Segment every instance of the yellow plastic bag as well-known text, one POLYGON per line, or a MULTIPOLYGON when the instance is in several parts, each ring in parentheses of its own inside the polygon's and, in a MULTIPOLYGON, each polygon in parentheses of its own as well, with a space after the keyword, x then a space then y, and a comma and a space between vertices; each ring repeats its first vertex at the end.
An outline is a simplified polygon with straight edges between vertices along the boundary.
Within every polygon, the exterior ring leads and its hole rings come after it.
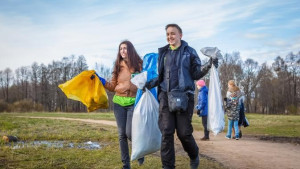
POLYGON ((99 79, 95 74, 95 70, 88 70, 82 72, 78 75, 76 76, 72 79, 58 86, 65 94, 69 99, 76 100, 82 102, 88 108, 88 112, 90 112, 100 108, 108 108, 108 97, 103 85, 99 79), (90 79, 93 74, 96 78, 90 79))

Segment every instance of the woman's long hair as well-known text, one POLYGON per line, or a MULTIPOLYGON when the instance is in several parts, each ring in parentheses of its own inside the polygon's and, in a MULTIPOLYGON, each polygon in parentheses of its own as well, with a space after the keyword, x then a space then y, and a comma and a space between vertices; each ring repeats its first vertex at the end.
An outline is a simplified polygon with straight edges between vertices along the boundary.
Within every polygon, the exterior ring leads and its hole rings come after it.
POLYGON ((115 62, 113 73, 117 77, 120 71, 120 64, 122 60, 125 60, 125 62, 129 68, 129 70, 130 70, 134 69, 134 72, 141 71, 142 62, 143 62, 142 60, 136 51, 133 45, 130 41, 127 40, 123 41, 119 44, 118 52, 117 57, 117 58, 115 62), (126 44, 127 46, 127 55, 128 55, 127 59, 123 59, 120 53, 120 47, 122 44, 126 44))

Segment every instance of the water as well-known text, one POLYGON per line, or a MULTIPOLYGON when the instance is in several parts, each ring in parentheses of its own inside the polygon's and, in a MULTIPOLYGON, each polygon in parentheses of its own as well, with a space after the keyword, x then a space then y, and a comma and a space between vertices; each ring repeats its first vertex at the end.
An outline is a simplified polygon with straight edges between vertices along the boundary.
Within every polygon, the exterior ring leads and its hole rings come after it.
POLYGON ((91 150, 100 149, 102 148, 99 142, 94 142, 90 141, 81 143, 76 143, 61 141, 35 141, 27 142, 19 141, 21 142, 12 143, 8 144, 14 149, 18 149, 28 147, 39 147, 43 146, 51 148, 73 148, 86 149, 91 150))

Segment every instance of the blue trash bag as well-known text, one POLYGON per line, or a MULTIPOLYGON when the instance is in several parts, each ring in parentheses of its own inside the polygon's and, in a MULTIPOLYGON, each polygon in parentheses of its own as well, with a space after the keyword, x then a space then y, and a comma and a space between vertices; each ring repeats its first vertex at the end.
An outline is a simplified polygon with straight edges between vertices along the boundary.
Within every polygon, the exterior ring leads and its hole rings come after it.
MULTIPOLYGON (((156 53, 147 53, 143 58, 143 67, 142 72, 147 71, 147 82, 157 77, 158 77, 158 66, 157 68, 158 54, 156 53)), ((140 89, 138 89, 137 92, 136 98, 134 106, 136 106, 140 99, 143 93, 144 92, 140 89)), ((157 100, 157 87, 153 88, 149 91, 152 93, 156 100, 157 100)))

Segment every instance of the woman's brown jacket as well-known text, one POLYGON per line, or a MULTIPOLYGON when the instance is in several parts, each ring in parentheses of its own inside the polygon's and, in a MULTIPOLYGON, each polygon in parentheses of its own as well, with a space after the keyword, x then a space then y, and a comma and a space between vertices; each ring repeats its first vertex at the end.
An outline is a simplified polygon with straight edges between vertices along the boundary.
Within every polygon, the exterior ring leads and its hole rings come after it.
POLYGON ((126 97, 136 97, 137 89, 137 87, 133 84, 131 82, 131 74, 136 72, 134 70, 134 69, 129 70, 129 68, 123 59, 120 63, 120 71, 117 76, 114 73, 111 80, 112 81, 107 81, 104 87, 110 91, 113 92, 115 92, 116 95, 126 97))

